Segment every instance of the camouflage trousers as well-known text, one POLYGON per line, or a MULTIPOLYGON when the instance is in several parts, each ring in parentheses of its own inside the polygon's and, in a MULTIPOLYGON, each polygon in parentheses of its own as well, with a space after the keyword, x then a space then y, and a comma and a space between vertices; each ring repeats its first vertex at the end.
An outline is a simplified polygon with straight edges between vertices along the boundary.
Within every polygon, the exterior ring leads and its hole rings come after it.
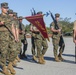
POLYGON ((21 48, 21 44, 22 46, 21 41, 22 35, 19 35, 20 39, 19 38, 19 42, 15 42, 14 46, 16 47, 16 51, 14 52, 16 52, 16 56, 18 56, 20 54, 21 48))
POLYGON ((8 51, 9 55, 8 53, 9 57, 8 61, 9 59, 9 62, 13 62, 17 56, 17 51, 16 53, 17 49, 16 43, 10 36, 9 41, 9 46, 8 51))
POLYGON ((53 48, 54 56, 58 56, 58 47, 59 49, 59 53, 61 53, 62 55, 65 45, 64 44, 61 46, 59 46, 60 37, 54 37, 56 38, 52 38, 53 48))
POLYGON ((5 66, 6 64, 7 59, 7 55, 9 56, 9 63, 10 62, 12 62, 14 60, 15 56, 15 48, 11 45, 14 44, 14 41, 10 41, 12 42, 8 41, 12 38, 9 37, 9 32, 7 31, 5 32, 0 32, 0 64, 1 66, 5 66), (9 54, 9 55, 7 54, 10 53, 9 54))
POLYGON ((21 41, 20 41, 16 43, 16 48, 17 56, 20 52, 21 44, 21 41))
POLYGON ((36 53, 35 48, 35 39, 32 35, 31 40, 32 47, 31 50, 33 57, 36 53))
POLYGON ((38 37, 35 41, 35 43, 37 50, 37 56, 39 57, 45 54, 47 50, 48 46, 47 41, 45 38, 43 40, 42 36, 39 40, 38 37))
POLYGON ((22 41, 20 41, 24 39, 24 35, 22 34, 23 35, 19 35, 19 41, 20 39, 18 46, 18 51, 20 55, 22 51, 22 41))

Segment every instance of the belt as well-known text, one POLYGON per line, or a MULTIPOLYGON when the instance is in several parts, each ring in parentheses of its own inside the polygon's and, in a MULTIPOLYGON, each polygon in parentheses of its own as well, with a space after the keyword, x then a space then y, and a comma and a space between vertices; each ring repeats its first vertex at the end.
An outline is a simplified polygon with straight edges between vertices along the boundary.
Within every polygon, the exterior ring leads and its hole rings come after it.
POLYGON ((35 34, 40 34, 40 32, 32 32, 35 34))

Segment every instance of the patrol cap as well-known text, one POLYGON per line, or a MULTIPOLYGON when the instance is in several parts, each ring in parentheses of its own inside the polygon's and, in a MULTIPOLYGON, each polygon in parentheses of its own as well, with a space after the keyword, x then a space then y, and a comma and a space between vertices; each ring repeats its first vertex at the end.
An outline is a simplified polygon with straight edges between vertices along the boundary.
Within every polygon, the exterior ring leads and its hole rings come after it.
POLYGON ((8 14, 13 14, 13 10, 11 9, 9 9, 8 12, 8 14))
POLYGON ((19 21, 20 20, 24 18, 21 16, 18 17, 19 21))
POLYGON ((8 5, 8 3, 4 2, 2 4, 1 2, 1 7, 8 8, 9 8, 8 5))
POLYGON ((17 18, 17 13, 15 12, 13 12, 13 16, 16 16, 17 18))
POLYGON ((57 13, 56 12, 55 17, 59 17, 60 15, 61 14, 57 13))
POLYGON ((37 12, 37 14, 42 14, 42 11, 38 11, 40 12, 37 12))

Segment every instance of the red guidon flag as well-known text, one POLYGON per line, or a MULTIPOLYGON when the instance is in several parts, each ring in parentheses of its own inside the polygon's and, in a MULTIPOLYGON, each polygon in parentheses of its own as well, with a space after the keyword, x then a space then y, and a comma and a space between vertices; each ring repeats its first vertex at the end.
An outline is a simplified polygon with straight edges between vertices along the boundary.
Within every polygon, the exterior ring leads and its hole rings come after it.
POLYGON ((43 15, 42 14, 38 14, 36 15, 25 17, 26 19, 27 20, 31 23, 36 26, 43 36, 43 37, 48 39, 49 41, 49 39, 46 28, 43 18, 43 15))

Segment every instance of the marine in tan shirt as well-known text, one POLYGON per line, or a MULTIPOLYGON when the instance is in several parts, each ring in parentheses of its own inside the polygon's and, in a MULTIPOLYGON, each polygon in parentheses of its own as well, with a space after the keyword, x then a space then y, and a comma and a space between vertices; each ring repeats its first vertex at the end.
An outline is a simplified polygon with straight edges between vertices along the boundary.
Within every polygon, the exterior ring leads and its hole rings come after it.
POLYGON ((74 22, 73 33, 73 41, 76 45, 76 19, 74 22))

